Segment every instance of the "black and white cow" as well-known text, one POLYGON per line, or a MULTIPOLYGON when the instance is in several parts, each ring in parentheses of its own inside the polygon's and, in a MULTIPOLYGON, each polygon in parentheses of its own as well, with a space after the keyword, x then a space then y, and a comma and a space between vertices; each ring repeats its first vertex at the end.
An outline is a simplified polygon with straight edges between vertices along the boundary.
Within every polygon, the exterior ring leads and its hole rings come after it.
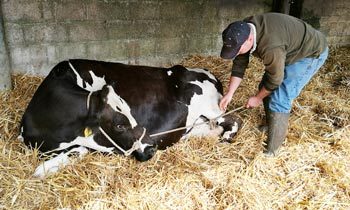
POLYGON ((218 103, 222 95, 222 86, 219 80, 206 70, 200 69, 188 69, 179 65, 168 68, 163 68, 129 65, 124 64, 89 60, 69 60, 60 63, 54 67, 36 91, 23 116, 21 124, 21 137, 26 145, 33 147, 38 147, 41 152, 56 153, 54 157, 42 163, 35 171, 36 176, 43 177, 47 174, 57 171, 60 166, 69 164, 69 158, 73 153, 83 157, 90 149, 108 153, 132 154, 137 160, 146 161, 154 155, 157 149, 164 149, 182 139, 191 136, 222 135, 224 140, 230 141, 241 125, 241 120, 236 116, 228 115, 218 119, 214 128, 208 124, 200 123, 216 117, 224 113, 219 109, 218 103), (180 127, 198 124, 202 125, 170 133, 150 137, 150 135, 180 127))

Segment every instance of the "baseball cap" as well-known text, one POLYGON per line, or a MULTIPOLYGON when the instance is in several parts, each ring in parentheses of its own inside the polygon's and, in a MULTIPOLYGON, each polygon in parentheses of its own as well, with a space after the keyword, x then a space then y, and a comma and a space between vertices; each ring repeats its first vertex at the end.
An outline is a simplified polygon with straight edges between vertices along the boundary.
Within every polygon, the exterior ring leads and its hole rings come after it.
POLYGON ((220 56, 225 59, 232 59, 236 57, 243 43, 248 39, 250 32, 250 28, 248 24, 246 22, 242 21, 237 21, 228 25, 226 29, 222 32, 223 45, 220 56))

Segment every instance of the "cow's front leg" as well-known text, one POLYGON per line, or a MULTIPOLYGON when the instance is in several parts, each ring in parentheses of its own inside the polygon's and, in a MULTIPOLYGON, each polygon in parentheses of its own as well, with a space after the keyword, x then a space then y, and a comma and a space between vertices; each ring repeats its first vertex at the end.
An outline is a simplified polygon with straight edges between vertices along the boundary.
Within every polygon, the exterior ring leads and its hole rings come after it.
POLYGON ((72 156, 77 154, 80 160, 83 157, 88 153, 88 149, 82 146, 77 146, 79 147, 74 147, 74 148, 63 151, 54 157, 40 164, 36 169, 33 176, 41 178, 45 178, 48 175, 52 174, 56 172, 61 168, 71 163, 71 156, 72 156))
POLYGON ((242 124, 242 120, 238 117, 234 115, 228 115, 218 119, 218 121, 217 121, 219 126, 223 127, 222 137, 222 141, 232 143, 232 138, 236 135, 237 131, 241 128, 242 124))

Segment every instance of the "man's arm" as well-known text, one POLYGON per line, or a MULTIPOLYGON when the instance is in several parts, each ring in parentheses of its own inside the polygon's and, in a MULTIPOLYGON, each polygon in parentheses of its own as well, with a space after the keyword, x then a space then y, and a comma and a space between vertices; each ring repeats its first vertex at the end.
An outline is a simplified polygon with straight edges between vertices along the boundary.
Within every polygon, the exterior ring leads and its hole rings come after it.
POLYGON ((242 80, 243 79, 238 77, 232 76, 230 79, 229 89, 225 96, 222 98, 219 104, 220 109, 223 111, 225 111, 227 106, 230 102, 232 99, 233 95, 239 86, 242 80))
POLYGON ((271 94, 271 92, 277 88, 282 83, 284 75, 284 69, 285 65, 286 53, 284 49, 280 48, 276 48, 272 50, 269 50, 271 51, 265 53, 263 57, 263 61, 265 66, 265 74, 262 81, 262 87, 256 95, 249 98, 246 104, 246 108, 253 108, 257 107, 263 103, 263 99, 271 94))
POLYGON ((227 106, 230 102, 232 99, 233 95, 240 84, 244 76, 247 67, 249 63, 249 59, 250 53, 245 53, 247 54, 238 55, 233 61, 231 75, 230 81, 229 88, 228 92, 226 93, 219 103, 219 106, 222 111, 225 111, 227 106))

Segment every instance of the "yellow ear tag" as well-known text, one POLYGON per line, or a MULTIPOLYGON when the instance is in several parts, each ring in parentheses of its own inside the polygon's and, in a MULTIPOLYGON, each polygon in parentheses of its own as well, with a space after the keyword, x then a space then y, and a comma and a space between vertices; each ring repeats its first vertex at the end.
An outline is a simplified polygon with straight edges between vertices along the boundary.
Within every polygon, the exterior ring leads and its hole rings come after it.
POLYGON ((91 135, 92 135, 92 130, 88 127, 87 126, 84 130, 84 136, 87 137, 91 135))

